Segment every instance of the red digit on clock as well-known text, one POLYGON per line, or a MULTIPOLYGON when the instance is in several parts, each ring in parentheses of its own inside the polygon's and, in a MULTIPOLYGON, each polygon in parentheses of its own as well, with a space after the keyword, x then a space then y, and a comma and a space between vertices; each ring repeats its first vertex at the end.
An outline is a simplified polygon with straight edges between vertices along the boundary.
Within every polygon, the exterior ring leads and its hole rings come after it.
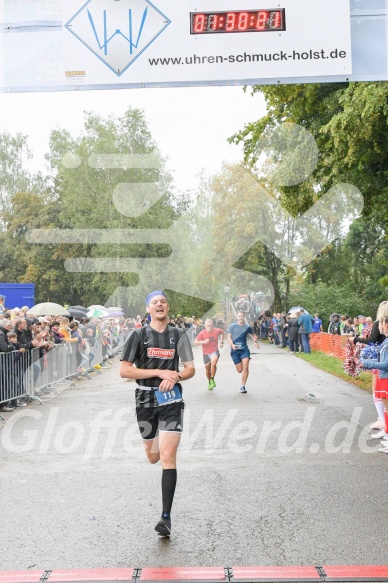
POLYGON ((193 29, 194 27, 194 33, 201 33, 204 31, 206 22, 206 16, 203 14, 198 14, 194 16, 194 24, 193 29))
POLYGON ((281 28, 281 13, 278 11, 277 11, 273 13, 273 28, 274 28, 278 29, 281 28))
POLYGON ((238 23, 238 30, 246 30, 248 25, 248 13, 244 12, 243 12, 239 14, 238 23))
POLYGON ((259 30, 264 30, 268 19, 268 15, 267 11, 259 11, 258 14, 257 22, 256 27, 259 30))
POLYGON ((230 31, 234 31, 235 29, 236 14, 234 13, 227 13, 226 22, 226 26, 225 30, 230 31))

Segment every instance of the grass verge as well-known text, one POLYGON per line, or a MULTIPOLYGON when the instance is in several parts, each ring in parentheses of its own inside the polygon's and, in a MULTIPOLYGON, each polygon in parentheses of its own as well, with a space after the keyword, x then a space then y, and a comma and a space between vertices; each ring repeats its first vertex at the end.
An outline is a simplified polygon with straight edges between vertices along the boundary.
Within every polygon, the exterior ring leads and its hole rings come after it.
POLYGON ((311 354, 307 355, 303 353, 297 353, 296 356, 308 362, 312 365, 324 371, 350 383, 360 388, 369 392, 372 392, 371 386, 372 384, 372 377, 371 373, 365 372, 360 373, 359 377, 352 377, 345 372, 342 367, 343 363, 342 359, 332 356, 330 356, 322 352, 314 351, 311 354))

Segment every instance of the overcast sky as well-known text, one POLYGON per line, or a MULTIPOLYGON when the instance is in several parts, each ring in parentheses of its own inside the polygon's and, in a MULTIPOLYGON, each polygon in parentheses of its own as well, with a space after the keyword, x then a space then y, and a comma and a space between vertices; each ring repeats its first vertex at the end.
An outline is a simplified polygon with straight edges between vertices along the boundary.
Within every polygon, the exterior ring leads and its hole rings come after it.
POLYGON ((214 87, 202 88, 129 89, 73 92, 0 94, 0 131, 9 130, 12 134, 20 131, 29 136, 29 143, 34 155, 34 167, 43 170, 44 156, 48 149, 49 132, 56 127, 65 128, 75 136, 83 124, 83 112, 87 110, 94 111, 102 115, 121 114, 130 106, 143 109, 152 134, 163 154, 169 158, 168 167, 174 174, 176 186, 180 189, 196 188, 197 176, 202 169, 217 171, 223 161, 236 162, 242 160, 242 148, 228 144, 227 138, 250 122, 258 119, 265 114, 264 100, 259 94, 251 96, 249 90, 244 94, 242 86, 214 87))

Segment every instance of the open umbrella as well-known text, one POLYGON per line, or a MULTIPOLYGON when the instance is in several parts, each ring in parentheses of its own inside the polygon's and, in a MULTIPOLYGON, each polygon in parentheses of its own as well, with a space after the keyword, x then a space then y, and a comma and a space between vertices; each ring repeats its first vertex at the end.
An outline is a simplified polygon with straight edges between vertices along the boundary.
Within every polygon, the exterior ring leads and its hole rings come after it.
POLYGON ((110 311, 109 314, 110 317, 118 317, 123 316, 123 312, 118 310, 116 311, 110 311))
POLYGON ((69 311, 73 309, 76 310, 81 311, 86 313, 88 310, 88 308, 81 306, 77 305, 75 306, 70 306, 68 309, 69 311))
POLYGON ((102 317, 109 316, 109 313, 104 309, 93 309, 89 311, 88 310, 87 315, 89 317, 102 317))
POLYGON ((68 310, 59 304, 50 302, 42 303, 37 304, 27 311, 35 316, 49 316, 47 315, 56 316, 71 316, 68 310))
POLYGON ((309 314, 309 312, 303 308, 299 306, 297 307, 293 307, 289 309, 289 312, 296 312, 302 310, 300 309, 304 309, 305 313, 309 314))
POLYGON ((102 310, 106 311, 106 310, 105 306, 99 305, 92 305, 88 307, 88 311, 95 310, 93 309, 102 310))
POLYGON ((73 308, 69 308, 68 310, 70 314, 73 318, 79 319, 84 318, 87 316, 87 313, 83 311, 73 308))
POLYGON ((109 312, 122 312, 122 313, 124 312, 122 308, 120 307, 109 307, 105 309, 109 312))

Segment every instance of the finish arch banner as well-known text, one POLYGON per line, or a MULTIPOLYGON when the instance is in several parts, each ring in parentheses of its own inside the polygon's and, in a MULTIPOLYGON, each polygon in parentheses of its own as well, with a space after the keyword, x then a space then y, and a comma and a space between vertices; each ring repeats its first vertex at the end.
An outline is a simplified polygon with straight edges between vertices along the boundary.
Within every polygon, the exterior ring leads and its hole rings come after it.
POLYGON ((25 90, 126 87, 248 83, 264 79, 280 82, 285 78, 292 79, 339 76, 339 81, 352 73, 350 0, 225 0, 72 0, 48 2, 44 0, 2 0, 3 90, 25 90))
POLYGON ((331 75, 351 73, 350 14, 349 0, 282 0, 239 0, 200 0, 194 2, 167 0, 90 0, 79 9, 80 0, 72 0, 65 3, 63 18, 65 25, 65 55, 68 70, 84 70, 87 83, 116 83, 119 78, 126 82, 149 83, 203 81, 310 75, 331 75))

